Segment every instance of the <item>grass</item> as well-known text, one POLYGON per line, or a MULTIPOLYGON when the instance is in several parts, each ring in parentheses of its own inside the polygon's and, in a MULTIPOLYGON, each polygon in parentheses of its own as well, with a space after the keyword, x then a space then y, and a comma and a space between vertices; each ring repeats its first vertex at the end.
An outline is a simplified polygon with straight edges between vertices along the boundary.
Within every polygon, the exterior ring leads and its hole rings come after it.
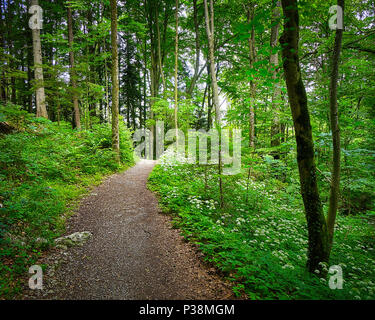
POLYGON ((64 232, 65 221, 73 212, 79 199, 89 191, 91 187, 100 183, 104 177, 112 173, 119 171, 132 164, 132 143, 130 139, 130 134, 125 127, 121 125, 121 156, 122 164, 118 164, 111 149, 111 128, 107 125, 96 125, 89 131, 80 131, 72 130, 69 123, 62 122, 59 126, 55 123, 41 119, 34 119, 29 117, 18 132, 6 135, 0 136, 0 258, 0 298, 9 299, 21 292, 21 279, 30 266, 34 264, 40 255, 53 244, 53 240, 64 232))
POLYGON ((246 171, 241 175, 224 177, 224 195, 225 205, 223 209, 219 209, 219 200, 217 168, 200 166, 176 162, 166 155, 154 169, 149 179, 149 188, 159 194, 161 207, 164 211, 173 215, 174 225, 181 229, 186 239, 198 245, 206 260, 214 265, 233 282, 233 291, 238 295, 245 293, 249 299, 375 299, 375 229, 359 216, 338 216, 335 234, 335 241, 329 266, 338 265, 343 269, 343 289, 333 290, 329 288, 330 275, 311 274, 306 271, 307 249, 307 230, 298 183, 292 179, 284 183, 274 178, 262 169, 254 170, 248 182, 246 171))

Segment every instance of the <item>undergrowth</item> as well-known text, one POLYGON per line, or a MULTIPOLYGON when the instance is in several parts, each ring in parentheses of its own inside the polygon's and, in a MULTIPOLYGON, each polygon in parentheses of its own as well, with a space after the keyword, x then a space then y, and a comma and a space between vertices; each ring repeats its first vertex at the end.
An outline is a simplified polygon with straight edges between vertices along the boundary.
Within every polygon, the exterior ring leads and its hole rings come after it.
POLYGON ((247 170, 237 176, 224 176, 224 208, 220 209, 219 200, 217 166, 201 166, 176 162, 166 155, 154 169, 149 179, 149 187, 160 195, 160 204, 164 211, 173 215, 173 222, 176 227, 180 228, 185 238, 199 246, 207 261, 213 264, 233 282, 233 290, 238 295, 246 294, 249 299, 375 299, 375 229, 359 216, 338 216, 334 244, 329 266, 338 265, 342 268, 344 282, 342 290, 329 288, 330 275, 313 274, 306 272, 307 250, 307 229, 297 181, 292 178, 284 182, 271 177, 261 165, 258 169, 253 169, 249 179, 247 170))
POLYGON ((64 232, 65 220, 73 211, 78 199, 88 192, 90 187, 99 183, 103 177, 120 170, 132 164, 132 143, 130 139, 130 133, 121 123, 120 130, 121 165, 116 162, 114 154, 111 149, 111 128, 108 124, 94 125, 90 131, 82 131, 72 130, 69 123, 63 122, 59 125, 44 119, 37 119, 25 112, 14 109, 10 111, 2 108, 1 113, 16 129, 12 134, 0 135, 0 291, 0 297, 9 299, 21 291, 20 279, 41 254, 53 244, 53 240, 64 232), (17 122, 12 121, 14 115, 17 122))

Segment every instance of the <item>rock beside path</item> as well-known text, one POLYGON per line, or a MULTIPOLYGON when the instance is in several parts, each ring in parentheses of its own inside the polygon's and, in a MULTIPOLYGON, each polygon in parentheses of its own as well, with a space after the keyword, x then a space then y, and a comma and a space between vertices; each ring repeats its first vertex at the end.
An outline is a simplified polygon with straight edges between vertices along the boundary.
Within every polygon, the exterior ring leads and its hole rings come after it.
POLYGON ((88 231, 84 231, 82 232, 76 232, 67 236, 65 236, 55 239, 55 243, 57 248, 66 249, 67 247, 80 246, 84 244, 88 239, 92 237, 92 233, 88 231))

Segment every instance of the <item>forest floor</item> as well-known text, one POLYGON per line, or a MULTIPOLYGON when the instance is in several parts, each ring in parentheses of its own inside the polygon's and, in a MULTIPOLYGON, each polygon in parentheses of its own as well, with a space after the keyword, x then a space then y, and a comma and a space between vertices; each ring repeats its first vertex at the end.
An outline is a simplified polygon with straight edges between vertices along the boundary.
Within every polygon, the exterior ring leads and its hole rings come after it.
POLYGON ((142 160, 127 171, 110 176, 88 196, 83 199, 76 214, 72 216, 67 226, 67 235, 79 231, 90 231, 93 235, 84 245, 66 249, 54 249, 37 263, 45 265, 43 281, 43 290, 31 290, 25 286, 23 299, 229 299, 233 298, 230 284, 221 279, 214 269, 204 264, 195 248, 184 241, 178 230, 173 228, 169 217, 161 213, 155 195, 146 188, 147 179, 155 164, 154 161, 142 160))

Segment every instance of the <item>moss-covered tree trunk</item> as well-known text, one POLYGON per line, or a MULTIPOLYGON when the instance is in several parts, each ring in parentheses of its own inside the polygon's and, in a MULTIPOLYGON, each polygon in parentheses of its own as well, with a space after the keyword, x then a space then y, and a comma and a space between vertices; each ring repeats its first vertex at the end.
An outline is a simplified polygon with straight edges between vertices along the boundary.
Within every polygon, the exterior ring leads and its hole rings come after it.
POLYGON ((280 41, 282 47, 283 65, 290 105, 293 118, 297 148, 297 159, 299 171, 301 189, 308 229, 308 269, 312 272, 317 269, 321 269, 318 262, 327 262, 329 257, 327 227, 318 190, 312 133, 305 88, 301 76, 298 52, 299 34, 299 17, 297 5, 297 0, 282 0, 282 6, 285 18, 284 21, 284 31, 280 41))

